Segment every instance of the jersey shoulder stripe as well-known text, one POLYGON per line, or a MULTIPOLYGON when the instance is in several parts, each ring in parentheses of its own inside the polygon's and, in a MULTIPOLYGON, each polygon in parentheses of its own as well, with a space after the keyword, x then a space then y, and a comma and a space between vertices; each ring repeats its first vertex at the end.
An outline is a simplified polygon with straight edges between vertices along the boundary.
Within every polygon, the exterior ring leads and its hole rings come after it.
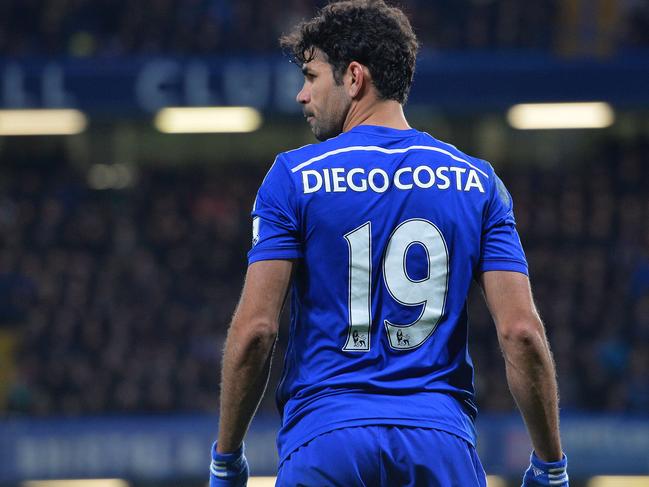
POLYGON ((389 149, 377 146, 352 146, 339 148, 311 158, 292 168, 291 171, 294 173, 316 162, 338 154, 359 151, 379 152, 386 154, 401 154, 406 152, 418 150, 423 151, 431 151, 443 154, 458 162, 462 162, 480 173, 487 178, 489 178, 488 174, 470 162, 447 151, 438 147, 422 145, 413 145, 409 147, 389 149))
POLYGON ((475 170, 489 180, 492 171, 487 162, 466 155, 450 144, 445 144, 426 133, 419 131, 419 139, 416 143, 410 138, 411 144, 403 147, 395 147, 387 148, 376 144, 376 139, 372 139, 373 144, 367 144, 362 142, 369 142, 366 138, 352 132, 346 132, 338 136, 319 143, 306 145, 280 154, 284 160, 290 172, 295 173, 313 164, 333 156, 353 152, 376 152, 390 155, 395 154, 401 154, 413 151, 426 151, 438 153, 475 170))

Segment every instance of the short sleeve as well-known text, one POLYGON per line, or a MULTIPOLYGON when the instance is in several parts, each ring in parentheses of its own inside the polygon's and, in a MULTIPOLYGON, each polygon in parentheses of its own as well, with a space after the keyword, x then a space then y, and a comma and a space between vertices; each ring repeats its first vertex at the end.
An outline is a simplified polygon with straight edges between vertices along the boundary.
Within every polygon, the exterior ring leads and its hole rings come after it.
POLYGON ((248 263, 265 260, 293 259, 302 257, 302 251, 296 205, 294 184, 287 169, 278 156, 258 190, 252 213, 252 247, 248 254, 248 263))
POLYGON ((499 270, 519 272, 528 275, 528 266, 518 233, 516 229, 511 196, 503 183, 493 171, 494 183, 490 187, 491 194, 483 220, 481 253, 478 265, 478 272, 495 271, 499 270))

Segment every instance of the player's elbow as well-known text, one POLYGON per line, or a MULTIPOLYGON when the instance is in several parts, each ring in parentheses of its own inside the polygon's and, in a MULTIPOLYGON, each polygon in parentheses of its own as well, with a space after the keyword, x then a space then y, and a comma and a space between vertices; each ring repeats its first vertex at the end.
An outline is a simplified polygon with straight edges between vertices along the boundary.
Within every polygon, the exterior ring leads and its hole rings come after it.
POLYGON ((524 319, 518 320, 508 324, 501 326, 499 336, 502 348, 506 351, 511 348, 522 349, 535 349, 544 343, 544 332, 543 325, 539 318, 535 316, 531 316, 524 319))
POLYGON ((270 344, 274 343, 277 337, 279 328, 278 323, 270 320, 258 320, 253 327, 255 336, 260 340, 270 344))
POLYGON ((247 342, 248 346, 261 349, 268 349, 272 347, 278 335, 279 323, 273 320, 259 318, 247 321, 246 323, 233 323, 233 329, 236 329, 241 340, 247 342))

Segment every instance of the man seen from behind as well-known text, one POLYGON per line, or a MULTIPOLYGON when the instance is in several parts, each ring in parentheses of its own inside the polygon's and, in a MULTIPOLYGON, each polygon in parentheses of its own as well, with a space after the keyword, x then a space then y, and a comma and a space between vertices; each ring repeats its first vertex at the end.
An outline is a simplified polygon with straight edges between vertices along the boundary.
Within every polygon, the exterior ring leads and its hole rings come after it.
POLYGON ((260 187, 253 210, 253 241, 243 292, 228 332, 223 362, 219 434, 212 450, 211 486, 245 486, 249 470, 243 451, 244 436, 266 387, 281 309, 291 289, 291 320, 283 374, 276 396, 282 422, 277 441, 279 453, 278 486, 486 486, 486 477, 475 449, 473 366, 468 353, 467 296, 473 279, 480 283, 494 321, 505 360, 508 385, 526 423, 534 450, 523 486, 567 486, 566 458, 562 451, 558 423, 558 397, 554 366, 545 333, 532 299, 525 256, 516 231, 511 197, 489 164, 409 126, 403 111, 413 78, 418 42, 404 13, 380 0, 356 0, 331 3, 281 41, 304 73, 304 84, 296 99, 319 143, 279 154, 260 187))

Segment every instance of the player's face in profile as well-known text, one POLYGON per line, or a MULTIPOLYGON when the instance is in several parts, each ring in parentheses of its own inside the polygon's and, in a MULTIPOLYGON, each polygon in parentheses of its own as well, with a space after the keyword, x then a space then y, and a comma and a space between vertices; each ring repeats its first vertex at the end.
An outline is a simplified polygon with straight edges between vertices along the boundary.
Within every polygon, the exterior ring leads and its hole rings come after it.
POLYGON ((338 85, 334 79, 332 66, 324 60, 324 55, 318 50, 314 59, 303 65, 302 70, 304 74, 304 84, 296 99, 302 106, 303 112, 312 131, 317 139, 322 141, 338 135, 342 132, 345 119, 351 103, 351 97, 347 94, 344 83, 338 85))

